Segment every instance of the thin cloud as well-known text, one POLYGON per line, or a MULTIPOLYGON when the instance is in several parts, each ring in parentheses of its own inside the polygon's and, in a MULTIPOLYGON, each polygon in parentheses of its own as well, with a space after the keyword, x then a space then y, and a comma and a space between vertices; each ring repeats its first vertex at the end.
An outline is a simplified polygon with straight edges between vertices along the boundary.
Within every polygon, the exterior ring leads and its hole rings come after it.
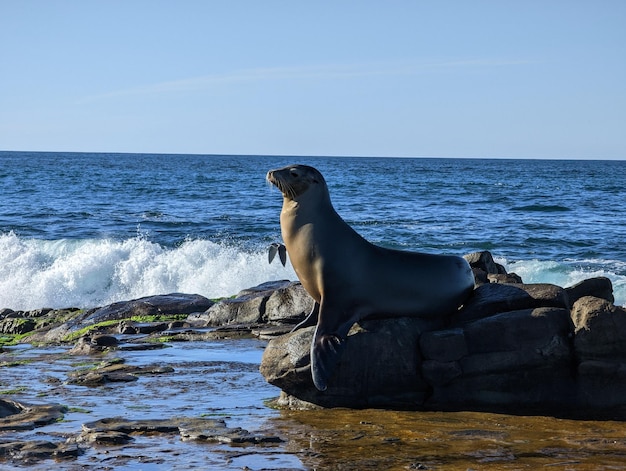
POLYGON ((155 94, 189 92, 209 89, 217 86, 251 82, 290 80, 331 80, 373 76, 390 76, 413 75, 441 69, 464 68, 478 68, 526 65, 533 62, 525 60, 510 60, 470 59, 466 60, 443 61, 426 63, 390 64, 381 63, 375 64, 330 65, 310 66, 273 67, 246 69, 220 74, 215 74, 150 84, 143 86, 113 91, 84 98, 81 103, 90 102, 113 98, 131 96, 155 94))

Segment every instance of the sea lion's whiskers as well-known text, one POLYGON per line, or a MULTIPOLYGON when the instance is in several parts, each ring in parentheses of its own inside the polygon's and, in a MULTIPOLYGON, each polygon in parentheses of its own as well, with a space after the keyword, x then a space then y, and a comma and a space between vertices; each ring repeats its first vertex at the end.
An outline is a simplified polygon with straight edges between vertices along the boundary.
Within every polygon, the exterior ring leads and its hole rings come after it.
POLYGON ((290 199, 295 199, 297 195, 295 188, 292 185, 286 184, 285 187, 286 190, 290 199))
POLYGON ((277 182, 277 186, 281 192, 285 195, 290 199, 295 199, 297 195, 296 192, 295 188, 287 182, 285 182, 278 180, 277 182))

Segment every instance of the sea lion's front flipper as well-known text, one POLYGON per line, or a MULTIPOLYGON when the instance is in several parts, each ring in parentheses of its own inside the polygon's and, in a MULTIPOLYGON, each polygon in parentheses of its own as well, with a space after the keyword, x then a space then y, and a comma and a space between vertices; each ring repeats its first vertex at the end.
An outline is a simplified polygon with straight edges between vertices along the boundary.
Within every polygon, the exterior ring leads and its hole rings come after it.
POLYGON ((332 377, 336 369, 342 354, 345 348, 347 335, 349 331, 356 319, 348 314, 345 310, 336 308, 330 308, 326 305, 322 304, 320 308, 318 324, 317 325, 311 347, 311 368, 314 384, 318 390, 323 391, 327 388, 327 383, 332 377))
POLYGON ((346 344, 346 340, 339 337, 337 335, 320 333, 320 329, 318 324, 311 347, 311 371, 314 384, 318 390, 323 391, 327 389, 327 383, 334 373, 338 364, 346 344))
POLYGON ((318 320, 318 317, 320 305, 316 301, 311 311, 306 318, 295 326, 291 331, 292 332, 302 328, 311 326, 316 324, 318 320))

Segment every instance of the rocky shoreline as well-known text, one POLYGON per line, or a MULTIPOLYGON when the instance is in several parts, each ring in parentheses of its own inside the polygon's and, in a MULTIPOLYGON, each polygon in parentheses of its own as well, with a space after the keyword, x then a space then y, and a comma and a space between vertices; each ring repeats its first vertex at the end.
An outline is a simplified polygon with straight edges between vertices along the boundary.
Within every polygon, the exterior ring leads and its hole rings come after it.
MULTIPOLYGON (((488 251, 465 256, 475 271, 476 287, 472 297, 454 316, 432 320, 405 318, 363 320, 353 327, 340 366, 327 391, 319 392, 312 384, 309 366, 309 348, 314 328, 289 331, 310 312, 313 302, 298 282, 274 281, 242 291, 230 299, 210 300, 198 295, 178 293, 148 297, 89 310, 71 308, 58 310, 46 309, 24 312, 0 309, 0 344, 6 354, 20 344, 72 346, 68 354, 98 356, 110 351, 161 350, 167 343, 254 337, 268 341, 259 370, 270 384, 280 387, 280 396, 275 402, 276 407, 296 409, 335 407, 441 411, 458 410, 579 417, 626 419, 626 309, 613 305, 612 285, 607 278, 594 278, 566 288, 545 284, 527 284, 495 263, 488 251)), ((137 421, 104 418, 83 424, 83 432, 64 442, 10 440, 0 434, 0 461, 12 459, 73 458, 87 445, 123 443, 142 433, 180 434, 182 439, 253 444, 276 443, 280 438, 227 427, 223 421, 197 418, 137 421)), ((66 383, 88 387, 136 381, 140 377, 172 374, 171 368, 159 364, 157 352, 151 365, 135 366, 105 359, 96 367, 70 375, 66 383)), ((8 397, 0 401, 0 432, 33 429, 62 419, 65 409, 59 404, 28 405, 8 397)), ((3 360, 0 367, 11 367, 10 359, 3 360)))

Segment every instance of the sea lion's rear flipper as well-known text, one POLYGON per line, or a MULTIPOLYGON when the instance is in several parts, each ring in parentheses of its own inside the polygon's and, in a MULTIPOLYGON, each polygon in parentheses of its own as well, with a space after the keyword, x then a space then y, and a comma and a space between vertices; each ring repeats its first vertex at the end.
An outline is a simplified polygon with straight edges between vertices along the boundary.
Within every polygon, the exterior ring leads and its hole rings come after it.
POLYGON ((346 340, 334 334, 320 334, 319 324, 311 346, 311 370, 314 384, 318 390, 323 391, 327 389, 327 383, 334 373, 338 364, 346 344, 346 340))
POLYGON ((301 322, 296 325, 290 332, 293 332, 299 329, 315 325, 317 323, 320 305, 316 301, 311 311, 305 319, 301 322))
POLYGON ((278 249, 278 244, 273 243, 273 244, 270 245, 268 249, 268 263, 269 261, 270 265, 274 258, 277 253, 278 249))
POLYGON ((269 246, 268 259, 270 265, 277 253, 282 264, 284 267, 286 264, 286 259, 287 255, 286 252, 286 248, 283 244, 277 243, 273 243, 269 246))
POLYGON ((282 244, 279 244, 278 248, 278 252, 280 260, 283 266, 287 265, 286 264, 287 257, 286 246, 282 244))

